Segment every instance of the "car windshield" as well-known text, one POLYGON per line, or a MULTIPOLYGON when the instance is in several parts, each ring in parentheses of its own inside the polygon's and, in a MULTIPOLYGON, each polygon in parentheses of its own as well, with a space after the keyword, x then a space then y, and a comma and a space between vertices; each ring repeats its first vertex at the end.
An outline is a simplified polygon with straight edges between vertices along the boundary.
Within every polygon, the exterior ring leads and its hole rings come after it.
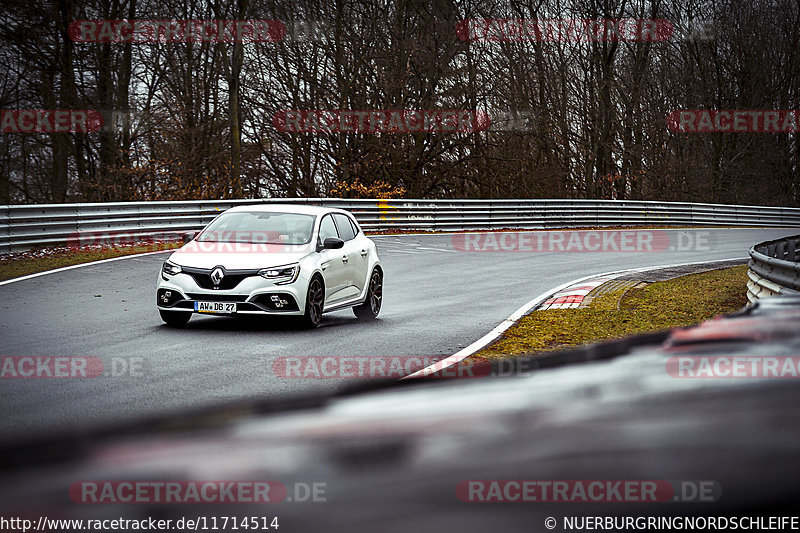
POLYGON ((310 242, 314 225, 315 216, 306 214, 275 212, 237 211, 223 214, 216 219, 198 236, 197 240, 203 242, 254 243, 301 245, 310 242))

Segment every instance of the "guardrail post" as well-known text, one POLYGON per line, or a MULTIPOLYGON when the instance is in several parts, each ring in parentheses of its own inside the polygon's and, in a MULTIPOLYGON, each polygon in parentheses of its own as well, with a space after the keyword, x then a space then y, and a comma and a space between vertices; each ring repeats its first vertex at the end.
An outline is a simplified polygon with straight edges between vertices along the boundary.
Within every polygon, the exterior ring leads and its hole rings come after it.
POLYGON ((775 253, 774 257, 778 259, 784 259, 785 257, 785 241, 780 241, 776 243, 775 248, 775 253))

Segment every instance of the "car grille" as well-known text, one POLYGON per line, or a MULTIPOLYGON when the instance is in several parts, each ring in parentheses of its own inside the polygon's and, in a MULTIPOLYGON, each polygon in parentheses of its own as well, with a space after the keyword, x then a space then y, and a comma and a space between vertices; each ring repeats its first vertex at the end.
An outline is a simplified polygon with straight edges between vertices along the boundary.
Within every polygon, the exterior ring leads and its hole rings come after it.
POLYGON ((225 270, 225 275, 218 286, 214 285, 211 279, 211 273, 214 269, 203 269, 182 267, 183 272, 191 276, 200 288, 211 290, 229 290, 235 288, 244 279, 258 275, 258 270, 225 270))
POLYGON ((247 299, 248 295, 233 295, 211 294, 187 293, 187 297, 192 300, 218 302, 243 302, 247 299))

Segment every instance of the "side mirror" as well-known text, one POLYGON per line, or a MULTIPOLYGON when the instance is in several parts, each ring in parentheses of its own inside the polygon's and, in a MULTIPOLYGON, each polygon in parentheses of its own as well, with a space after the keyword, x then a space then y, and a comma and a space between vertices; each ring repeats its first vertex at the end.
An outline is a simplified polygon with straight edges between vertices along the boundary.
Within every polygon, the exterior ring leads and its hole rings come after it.
POLYGON ((182 236, 182 240, 184 244, 188 243, 194 239, 197 235, 197 232, 184 232, 182 236))
POLYGON ((344 240, 337 238, 326 238, 323 243, 323 249, 339 249, 343 248, 344 244, 344 240))

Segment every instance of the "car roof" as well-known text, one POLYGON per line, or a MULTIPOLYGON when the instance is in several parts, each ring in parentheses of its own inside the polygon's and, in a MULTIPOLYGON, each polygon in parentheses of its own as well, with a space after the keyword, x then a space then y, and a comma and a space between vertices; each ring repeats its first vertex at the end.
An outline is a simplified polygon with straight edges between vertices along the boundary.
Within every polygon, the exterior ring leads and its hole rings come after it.
POLYGON ((231 208, 225 212, 247 211, 252 212, 271 212, 292 213, 314 215, 318 216, 328 213, 340 213, 350 215, 347 211, 341 209, 300 204, 284 204, 262 203, 264 204, 246 205, 242 205, 231 208))

